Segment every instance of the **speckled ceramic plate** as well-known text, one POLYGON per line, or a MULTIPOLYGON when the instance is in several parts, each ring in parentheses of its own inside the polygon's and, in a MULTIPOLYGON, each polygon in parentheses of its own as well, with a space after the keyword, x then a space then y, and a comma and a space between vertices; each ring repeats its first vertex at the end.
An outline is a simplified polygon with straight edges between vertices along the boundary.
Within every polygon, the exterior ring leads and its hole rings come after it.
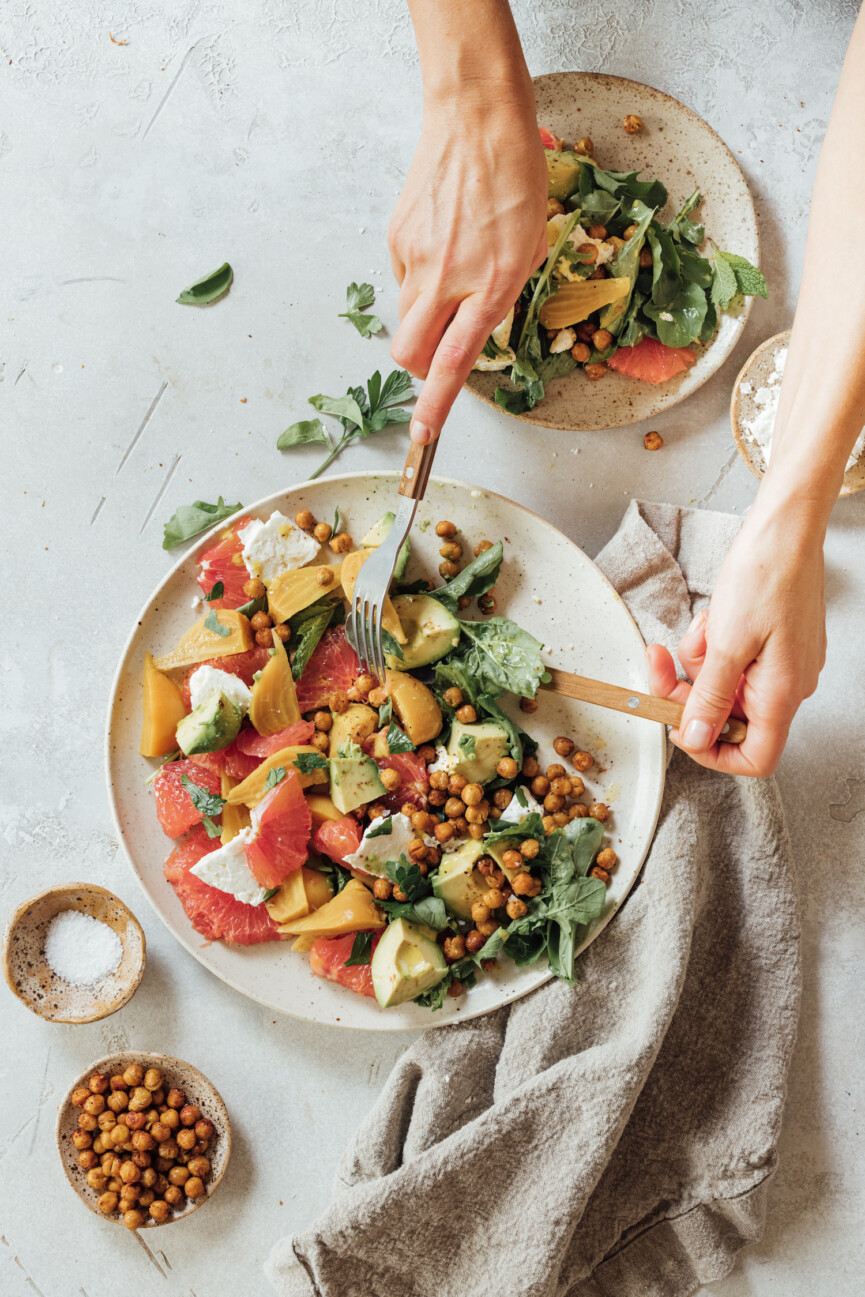
MULTIPOLYGON (((732 430, 740 455, 751 472, 761 479, 767 467, 762 448, 749 435, 745 424, 753 420, 758 411, 756 396, 761 389, 766 387, 774 370, 776 351, 789 345, 792 330, 786 330, 767 339, 751 354, 737 376, 731 397, 730 412, 732 430)), ((865 489, 865 456, 861 456, 845 473, 839 496, 848 496, 865 489)))
MULTIPOLYGON (((134 871, 156 911, 185 948, 215 974, 252 999, 299 1018, 346 1027, 379 1030, 425 1028, 477 1016, 527 993, 549 977, 543 964, 521 970, 508 963, 435 1014, 411 1004, 383 1011, 373 1002, 311 975, 307 960, 290 950, 288 943, 241 948, 207 943, 194 932, 161 868, 171 846, 159 827, 147 778, 152 764, 138 755, 141 715, 141 675, 145 651, 165 653, 192 621, 198 554, 212 542, 213 533, 202 538, 171 570, 144 607, 121 659, 110 705, 107 735, 107 778, 118 830, 134 871)), ((500 611, 524 626, 546 645, 546 660, 552 665, 634 688, 645 688, 646 676, 642 638, 626 608, 608 581, 581 550, 548 522, 506 498, 459 482, 432 478, 412 533, 412 575, 435 576, 440 558, 433 524, 444 517, 454 521, 471 547, 484 538, 505 540, 505 564, 496 586, 500 611)), ((621 860, 610 886, 608 907, 591 940, 613 915, 636 878, 654 832, 664 783, 665 739, 663 727, 542 692, 539 711, 528 718, 515 711, 541 743, 541 764, 556 760, 551 741, 559 734, 569 735, 598 759, 586 780, 590 794, 611 804, 610 840, 621 860)), ((265 518, 277 507, 291 517, 302 507, 328 519, 337 505, 349 531, 357 540, 396 499, 398 474, 380 473, 327 478, 276 493, 244 511, 265 518)), ((178 959, 175 977, 183 979, 183 961, 178 959)))
MULTIPOLYGON (((613 171, 639 170, 662 181, 670 197, 661 217, 668 221, 697 187, 704 197, 698 216, 717 245, 759 264, 759 236, 755 209, 744 175, 724 142, 693 110, 656 89, 634 81, 603 74, 564 72, 534 78, 538 122, 572 144, 583 135, 593 139, 597 161, 613 171), (636 135, 626 135, 621 122, 631 112, 643 118, 644 130, 636 135)), ((610 371, 601 381, 589 381, 579 370, 548 384, 545 399, 532 411, 518 417, 527 422, 556 429, 576 431, 613 429, 653 417, 694 393, 720 367, 732 351, 747 321, 751 299, 746 299, 736 314, 723 314, 712 342, 694 348, 698 356, 688 371, 657 387, 610 371)), ((503 376, 494 373, 472 373, 467 388, 490 405, 503 376)))

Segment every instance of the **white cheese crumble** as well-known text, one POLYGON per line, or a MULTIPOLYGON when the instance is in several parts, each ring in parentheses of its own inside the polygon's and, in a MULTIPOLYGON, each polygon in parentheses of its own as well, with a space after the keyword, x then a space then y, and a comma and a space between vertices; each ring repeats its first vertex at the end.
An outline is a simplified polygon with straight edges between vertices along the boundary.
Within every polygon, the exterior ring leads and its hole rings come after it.
POLYGON ((509 344, 509 340, 514 318, 514 310, 512 307, 504 320, 492 331, 491 340, 494 345, 503 355, 492 357, 481 354, 476 361, 473 368, 479 371, 498 371, 504 369, 514 362, 515 355, 509 344))
MULTIPOLYGON (((578 222, 572 230, 566 242, 574 247, 579 247, 588 244, 596 249, 597 255, 593 265, 595 269, 610 262, 616 255, 616 245, 608 241, 592 238, 578 222)), ((548 222, 547 246, 552 247, 559 237, 568 218, 567 214, 559 214, 552 217, 548 222)), ((554 278, 575 281, 585 277, 572 268, 566 258, 560 258, 554 270, 554 278)))
POLYGON ((503 811, 498 823, 519 823, 531 813, 535 812, 544 815, 542 804, 538 802, 527 788, 522 786, 521 790, 526 802, 526 807, 521 806, 515 793, 509 804, 503 811))
POLYGON ((398 861, 404 853, 407 857, 410 843, 418 836, 407 816, 401 812, 390 815, 392 833, 369 836, 386 825, 387 817, 374 820, 367 826, 357 851, 346 856, 345 863, 348 867, 358 869, 372 874, 383 875, 387 861, 398 861))
POLYGON ((568 351, 576 344, 576 334, 574 328, 568 327, 559 331, 550 343, 549 349, 551 354, 556 354, 568 351))
POLYGON ((235 897, 240 902, 252 905, 260 905, 264 901, 266 890, 258 885, 250 873, 244 846, 256 836, 253 828, 244 828, 227 844, 202 858, 189 872, 208 884, 235 897))
POLYGON ((460 758, 458 754, 453 756, 449 755, 447 749, 441 745, 436 746, 436 760, 428 765, 428 773, 444 772, 450 774, 459 762, 460 758))
POLYGON ((251 691, 239 677, 208 665, 202 665, 197 668, 190 677, 190 699, 193 710, 221 694, 238 707, 243 715, 247 712, 251 698, 251 691))
POLYGON ((319 552, 319 544, 312 535, 303 531, 281 513, 275 511, 266 522, 254 518, 240 534, 243 544, 242 555, 245 566, 251 575, 259 578, 267 585, 285 572, 295 570, 310 562, 319 552))

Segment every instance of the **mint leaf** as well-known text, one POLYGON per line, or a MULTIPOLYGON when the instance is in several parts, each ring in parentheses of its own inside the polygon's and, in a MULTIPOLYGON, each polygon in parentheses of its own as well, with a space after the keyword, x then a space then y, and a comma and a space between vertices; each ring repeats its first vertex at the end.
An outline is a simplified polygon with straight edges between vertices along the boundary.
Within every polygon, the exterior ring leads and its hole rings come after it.
POLYGON ((296 754, 293 764, 304 775, 311 774, 314 770, 321 769, 327 769, 328 765, 327 759, 319 753, 309 753, 304 752, 296 754))
POLYGON ((382 321, 376 315, 365 315, 361 313, 373 304, 375 295, 372 285, 365 283, 359 285, 353 282, 348 286, 346 295, 347 299, 347 311, 340 314, 339 318, 348 318, 362 337, 367 338, 381 330, 383 326, 382 321))
POLYGON ((208 602, 214 601, 222 598, 224 593, 224 583, 221 581, 216 581, 209 592, 204 595, 204 600, 208 602))
POLYGON ((279 766, 271 769, 267 774, 264 785, 265 790, 267 791, 277 786, 286 776, 286 771, 285 767, 279 766))
POLYGON ((391 720, 388 730, 386 740, 390 754, 406 753, 415 751, 415 747, 402 729, 395 722, 391 720))
POLYGON ((230 626, 224 626, 219 622, 216 610, 211 610, 204 620, 204 627, 223 638, 227 637, 231 634, 231 630, 230 626))
POLYGON ((371 961, 373 932, 356 932, 349 957, 344 962, 343 967, 369 965, 371 961))
POLYGON ((186 790, 195 809, 203 816, 213 816, 221 814, 224 804, 224 798, 194 783, 186 774, 181 774, 181 786, 186 790))
POLYGON ((758 296, 764 299, 768 298, 768 289, 766 281, 761 271, 745 258, 738 255, 724 252, 717 252, 733 270, 739 291, 745 296, 758 296))
POLYGON ((250 618, 261 611, 268 612, 267 594, 253 599, 239 607, 237 611, 248 618, 250 618))
POLYGON ((168 550, 173 548, 239 511, 243 507, 241 503, 226 505, 221 494, 216 505, 199 500, 188 506, 180 506, 164 526, 163 549, 168 550))
POLYGON ((389 816, 376 823, 376 828, 368 830, 365 836, 369 839, 375 838, 381 836, 387 836, 392 835, 392 816, 389 816))
POLYGON ((332 443, 320 419, 300 421, 289 426, 279 437, 277 441, 277 448, 282 451, 298 445, 312 443, 320 443, 330 447, 332 443))
POLYGON ((182 291, 176 300, 180 304, 206 305, 214 302, 227 293, 233 281, 233 271, 230 264, 226 262, 221 267, 200 279, 182 291))
POLYGON ((381 635, 382 639, 382 647, 384 652, 400 660, 404 660, 404 654, 402 649, 391 633, 386 630, 382 629, 381 635))
POLYGON ((212 840, 221 836, 221 826, 217 825, 210 817, 204 816, 201 822, 207 834, 208 838, 212 840))

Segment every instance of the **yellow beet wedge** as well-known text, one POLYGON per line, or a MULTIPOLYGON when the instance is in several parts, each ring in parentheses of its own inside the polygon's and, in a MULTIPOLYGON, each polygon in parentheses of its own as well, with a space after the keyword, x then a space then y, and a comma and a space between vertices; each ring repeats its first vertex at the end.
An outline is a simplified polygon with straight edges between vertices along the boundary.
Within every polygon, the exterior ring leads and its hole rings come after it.
POLYGON ((273 655, 262 670, 258 679, 252 686, 248 715, 251 722, 258 733, 264 736, 273 734, 300 720, 301 716, 298 704, 295 685, 285 647, 277 635, 273 634, 273 655))
POLYGON ((277 923, 284 924, 297 920, 322 907, 333 897, 333 891, 325 875, 317 870, 303 866, 289 874, 273 896, 265 902, 270 917, 277 923))
POLYGON ((165 755, 177 748, 176 733, 177 724, 186 716, 181 690, 173 681, 159 671, 150 653, 146 653, 143 678, 143 720, 139 753, 145 757, 156 757, 165 755))
POLYGON ((164 671, 193 665, 201 661, 243 653, 252 648, 253 636, 248 619, 239 611, 231 609, 212 610, 199 618, 183 636, 171 652, 155 660, 157 670, 164 671), (215 619, 221 630, 214 629, 211 619, 215 619))
MULTIPOLYGON (((242 804, 237 805, 227 804, 223 807, 222 816, 222 828, 220 840, 223 846, 235 838, 241 830, 250 826, 250 817, 248 808, 242 804)), ((225 773, 221 773, 221 795, 223 799, 227 799, 230 793, 237 785, 237 781, 225 773)))
POLYGON ((267 791, 265 784, 270 771, 281 767, 294 769, 300 780, 302 787, 328 782, 328 773, 326 768, 319 767, 313 769, 307 774, 301 773, 293 763, 298 754, 310 754, 321 755, 313 746, 288 746, 269 757, 244 780, 231 790, 226 799, 227 805, 245 804, 250 809, 258 805, 267 791))
POLYGON ((268 585, 268 609, 275 622, 283 622, 323 596, 338 591, 342 580, 342 563, 306 567, 283 573, 268 585), (320 579, 323 572, 330 573, 330 579, 320 579))
POLYGON ((438 703, 428 687, 407 673, 386 670, 386 687, 399 720, 412 743, 417 746, 427 743, 436 737, 442 728, 442 713, 438 703))
POLYGON ((306 798, 311 814, 313 830, 317 828, 326 821, 335 821, 343 818, 343 813, 338 810, 329 796, 318 793, 307 793, 306 798))
MULTIPOLYGON (((359 570, 366 560, 375 550, 371 548, 365 548, 353 552, 347 555, 342 564, 342 584, 346 599, 351 603, 354 586, 359 570)), ((399 644, 406 644, 406 637, 396 612, 389 596, 385 596, 382 614, 382 628, 388 631, 399 644)))
POLYGON ((375 903, 371 893, 362 882, 352 879, 335 897, 313 913, 302 918, 290 921, 281 927, 281 931, 309 938, 341 936, 346 933, 385 927, 385 916, 375 903))
POLYGON ((565 283, 543 303, 539 313, 539 322, 544 328, 561 329, 585 320, 595 311, 627 298, 631 289, 630 280, 625 277, 599 280, 582 280, 565 283))

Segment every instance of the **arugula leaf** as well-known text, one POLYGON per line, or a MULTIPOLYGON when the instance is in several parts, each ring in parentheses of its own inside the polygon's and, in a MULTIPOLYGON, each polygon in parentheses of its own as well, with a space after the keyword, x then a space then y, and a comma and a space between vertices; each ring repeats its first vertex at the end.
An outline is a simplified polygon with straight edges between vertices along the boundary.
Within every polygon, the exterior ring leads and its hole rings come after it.
POLYGON ((211 610, 204 620, 204 627, 223 638, 227 637, 231 634, 231 630, 230 626, 224 626, 219 622, 216 610, 211 610))
POLYGON ((376 822, 376 827, 368 829, 366 834, 367 840, 381 836, 388 836, 392 835, 392 825, 393 823, 392 816, 388 816, 380 821, 376 822))
POLYGON ((451 686, 459 688, 463 695, 463 701, 475 705, 478 701, 478 693, 476 683, 467 672, 462 662, 454 656, 455 649, 447 658, 436 663, 434 669, 435 685, 439 702, 446 713, 452 717, 456 709, 450 706, 440 695, 451 686))
POLYGON ((680 259, 671 235, 653 220, 645 233, 653 255, 652 292, 652 303, 662 309, 669 309, 675 301, 681 287, 682 281, 680 259))
POLYGON ((271 769, 268 773, 265 782, 264 787, 266 791, 276 787, 281 781, 285 779, 287 773, 285 767, 280 766, 271 769))
POLYGON ((381 635, 383 652, 400 660, 404 660, 404 654, 402 648, 390 632, 382 628, 381 635))
POLYGON ((542 817, 539 812, 532 812, 519 823, 509 823, 503 828, 486 835, 484 839, 485 846, 492 846, 517 839, 522 840, 533 837, 543 849, 546 842, 546 834, 544 829, 542 817))
POLYGON ((464 567, 460 573, 442 586, 428 592, 454 614, 458 609, 458 602, 461 597, 476 598, 490 590, 498 577, 503 559, 503 546, 501 541, 497 541, 491 548, 483 552, 464 567))
POLYGON ((621 207, 621 200, 606 190, 598 188, 589 190, 580 200, 580 215, 581 223, 608 225, 618 213, 621 207))
POLYGON ((302 752, 296 754, 293 764, 303 775, 311 774, 315 769, 328 769, 328 761, 321 753, 308 753, 302 752))
POLYGON ((209 592, 204 595, 204 601, 209 602, 223 598, 224 592, 224 583, 221 581, 216 581, 209 592))
POLYGON ((401 727, 391 720, 388 730, 386 740, 390 754, 406 753, 415 751, 415 747, 401 727))
POLYGON ((394 861, 387 861, 385 865, 387 877, 399 887, 410 903, 414 903, 431 893, 431 883, 421 873, 417 864, 410 863, 404 853, 398 862, 394 861))
POLYGON ((403 918, 410 922, 431 927, 438 931, 442 931, 451 926, 446 910, 444 901, 434 896, 425 896, 413 903, 390 901, 375 902, 379 907, 387 912, 392 919, 403 918))
POLYGON ((448 994, 448 990, 453 980, 453 974, 449 971, 444 978, 426 991, 415 997, 413 1002, 434 1012, 442 1009, 448 994))
POLYGON ((320 443, 332 447, 332 442, 320 419, 315 419, 297 422, 289 426, 279 437, 277 441, 277 449, 282 450, 289 449, 297 445, 312 443, 320 443))
POLYGON ((196 811, 203 816, 210 817, 221 814, 224 804, 224 798, 193 782, 186 774, 182 774, 180 782, 182 786, 188 794, 196 811))
POLYGON ((263 899, 264 902, 272 898, 275 894, 279 892, 280 888, 278 886, 266 889, 263 899))
MULTIPOLYGON (((634 199, 624 216, 637 226, 636 231, 619 251, 610 265, 611 274, 617 278, 628 278, 632 294, 635 289, 640 270, 639 259, 647 231, 656 210, 655 206, 648 206, 638 199, 634 199)), ((609 305, 602 310, 600 317, 601 327, 607 330, 617 337, 623 328, 630 300, 630 296, 609 305)))
POLYGON ((603 827, 600 822, 589 816, 571 821, 562 831, 572 850, 576 872, 581 876, 586 876, 599 849, 603 838, 603 827))
POLYGON ((365 283, 359 285, 353 281, 348 287, 346 295, 347 301, 347 311, 339 314, 339 318, 348 318, 362 337, 368 338, 373 334, 378 333, 383 327, 382 321, 376 316, 362 314, 366 309, 373 304, 375 295, 372 285, 365 283))
POLYGON ((618 197, 640 201, 656 209, 662 208, 667 200, 667 191, 663 184, 657 179, 646 181, 638 181, 639 171, 617 172, 601 168, 592 158, 580 156, 581 168, 590 168, 596 186, 618 197))
POLYGON ((221 494, 216 505, 199 500, 188 506, 180 506, 164 526, 163 549, 169 550, 199 534, 219 522, 230 517, 244 507, 240 504, 226 505, 221 494))
POLYGON ((208 305, 224 296, 228 291, 233 281, 233 269, 227 261, 221 267, 200 279, 182 291, 176 300, 180 304, 208 305))
POLYGON ((713 270, 712 263, 691 248, 679 245, 678 252, 682 276, 685 281, 699 284, 704 290, 711 288, 713 281, 713 270))
POLYGON ((488 692, 497 697, 506 691, 527 697, 534 697, 544 670, 540 656, 542 646, 535 638, 507 618, 491 618, 483 622, 460 621, 462 636, 468 643, 460 654, 464 667, 484 692, 488 692))
POLYGON ((364 965, 369 965, 371 961, 373 932, 356 932, 349 957, 343 963, 344 967, 364 965))
POLYGON ((343 615, 344 611, 341 599, 323 598, 299 612, 289 619, 288 624, 291 632, 290 641, 292 647, 292 676, 295 681, 300 678, 311 656, 325 631, 339 613, 343 615))
POLYGON ((705 237, 705 226, 687 219, 688 215, 703 200, 699 190, 695 190, 684 203, 668 227, 669 233, 678 242, 683 239, 694 245, 702 243, 705 237))

